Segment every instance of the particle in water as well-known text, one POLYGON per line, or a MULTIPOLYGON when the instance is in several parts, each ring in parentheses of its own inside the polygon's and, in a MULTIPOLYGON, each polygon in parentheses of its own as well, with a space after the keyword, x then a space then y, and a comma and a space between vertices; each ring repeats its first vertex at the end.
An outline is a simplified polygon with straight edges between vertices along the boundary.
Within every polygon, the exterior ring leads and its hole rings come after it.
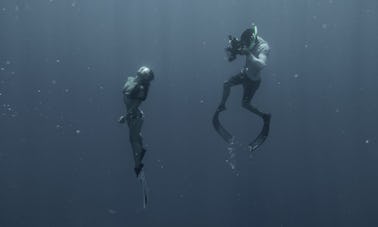
POLYGON ((76 132, 76 134, 80 134, 82 132, 78 129, 74 132, 76 132))
POLYGON ((294 74, 293 76, 294 78, 298 78, 299 76, 299 74, 294 74))
POLYGON ((108 209, 108 213, 113 215, 117 213, 117 211, 112 209, 108 209))
POLYGON ((368 140, 365 140, 365 143, 368 144, 370 143, 370 140, 366 139, 368 140))

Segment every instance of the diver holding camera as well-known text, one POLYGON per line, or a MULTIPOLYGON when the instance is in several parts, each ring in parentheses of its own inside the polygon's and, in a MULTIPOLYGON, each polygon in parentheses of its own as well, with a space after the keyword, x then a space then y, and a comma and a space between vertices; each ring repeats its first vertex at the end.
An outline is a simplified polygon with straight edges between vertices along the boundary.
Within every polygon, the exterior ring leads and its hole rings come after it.
POLYGON ((240 40, 233 36, 229 36, 229 46, 225 49, 228 56, 228 61, 233 61, 240 55, 246 57, 246 62, 241 72, 224 82, 222 99, 213 117, 213 125, 216 130, 228 143, 232 144, 234 137, 223 128, 218 117, 220 112, 226 110, 226 103, 231 91, 231 87, 238 85, 243 85, 243 90, 242 107, 262 118, 264 125, 262 130, 259 135, 254 141, 250 143, 250 150, 253 151, 257 149, 265 140, 268 136, 271 116, 269 113, 264 113, 251 104, 251 101, 261 82, 261 71, 267 64, 267 59, 270 49, 268 43, 258 35, 257 26, 253 23, 252 26, 244 31, 241 36, 240 40))

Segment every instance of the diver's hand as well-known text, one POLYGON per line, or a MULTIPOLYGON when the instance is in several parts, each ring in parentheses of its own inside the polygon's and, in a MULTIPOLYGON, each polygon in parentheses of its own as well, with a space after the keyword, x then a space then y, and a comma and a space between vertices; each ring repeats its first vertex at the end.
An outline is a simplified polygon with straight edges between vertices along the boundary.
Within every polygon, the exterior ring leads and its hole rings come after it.
POLYGON ((243 55, 249 55, 251 53, 249 49, 247 47, 243 47, 240 51, 240 54, 243 55))
POLYGON ((126 116, 122 115, 122 117, 121 115, 118 121, 120 124, 124 124, 126 120, 126 116))

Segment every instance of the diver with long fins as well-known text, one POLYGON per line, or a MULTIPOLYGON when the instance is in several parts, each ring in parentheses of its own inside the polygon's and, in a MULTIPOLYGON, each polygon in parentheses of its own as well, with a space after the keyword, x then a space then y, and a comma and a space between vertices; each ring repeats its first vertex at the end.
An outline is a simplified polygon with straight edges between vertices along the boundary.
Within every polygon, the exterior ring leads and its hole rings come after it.
POLYGON ((268 136, 269 132, 271 115, 263 112, 251 104, 252 98, 259 87, 261 82, 261 71, 267 64, 267 59, 270 49, 268 43, 257 34, 257 25, 252 24, 251 28, 246 29, 242 34, 240 40, 235 37, 229 36, 229 45, 226 49, 226 53, 228 54, 228 60, 230 62, 236 59, 238 55, 245 56, 246 58, 246 62, 244 67, 241 72, 224 82, 222 99, 213 117, 213 126, 220 136, 229 144, 233 144, 234 140, 234 136, 227 131, 220 122, 219 117, 220 113, 226 110, 226 103, 231 91, 231 87, 238 85, 243 85, 243 90, 242 107, 259 116, 263 121, 264 125, 258 136, 249 144, 249 148, 252 152, 258 149, 264 142, 268 136))
POLYGON ((129 77, 123 88, 123 97, 124 103, 126 107, 126 115, 122 115, 119 119, 119 123, 124 124, 126 121, 129 128, 129 138, 131 145, 134 160, 135 164, 134 170, 137 177, 140 181, 142 185, 143 193, 143 203, 144 209, 147 205, 147 191, 148 193, 147 185, 145 177, 143 170, 144 164, 142 162, 146 152, 146 150, 143 145, 141 130, 144 120, 144 116, 143 111, 139 108, 143 101, 147 100, 147 97, 151 81, 154 79, 154 73, 150 68, 143 66, 137 71, 136 76, 129 77))

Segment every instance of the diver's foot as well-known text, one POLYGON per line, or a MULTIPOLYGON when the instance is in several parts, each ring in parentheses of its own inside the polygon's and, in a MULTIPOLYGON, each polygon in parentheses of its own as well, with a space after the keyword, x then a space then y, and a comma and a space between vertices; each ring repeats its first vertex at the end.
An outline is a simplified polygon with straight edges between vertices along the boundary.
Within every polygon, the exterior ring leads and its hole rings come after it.
POLYGON ((217 109, 217 112, 225 111, 226 109, 226 108, 225 104, 220 104, 217 109))
POLYGON ((134 170, 136 174, 137 177, 139 177, 139 175, 142 170, 144 166, 143 162, 142 164, 141 162, 139 165, 134 168, 134 170))
POLYGON ((121 124, 125 123, 126 119, 126 116, 122 115, 121 117, 120 115, 118 122, 121 124))
POLYGON ((271 115, 269 112, 268 114, 264 114, 262 117, 264 122, 264 124, 269 124, 271 119, 271 115))

